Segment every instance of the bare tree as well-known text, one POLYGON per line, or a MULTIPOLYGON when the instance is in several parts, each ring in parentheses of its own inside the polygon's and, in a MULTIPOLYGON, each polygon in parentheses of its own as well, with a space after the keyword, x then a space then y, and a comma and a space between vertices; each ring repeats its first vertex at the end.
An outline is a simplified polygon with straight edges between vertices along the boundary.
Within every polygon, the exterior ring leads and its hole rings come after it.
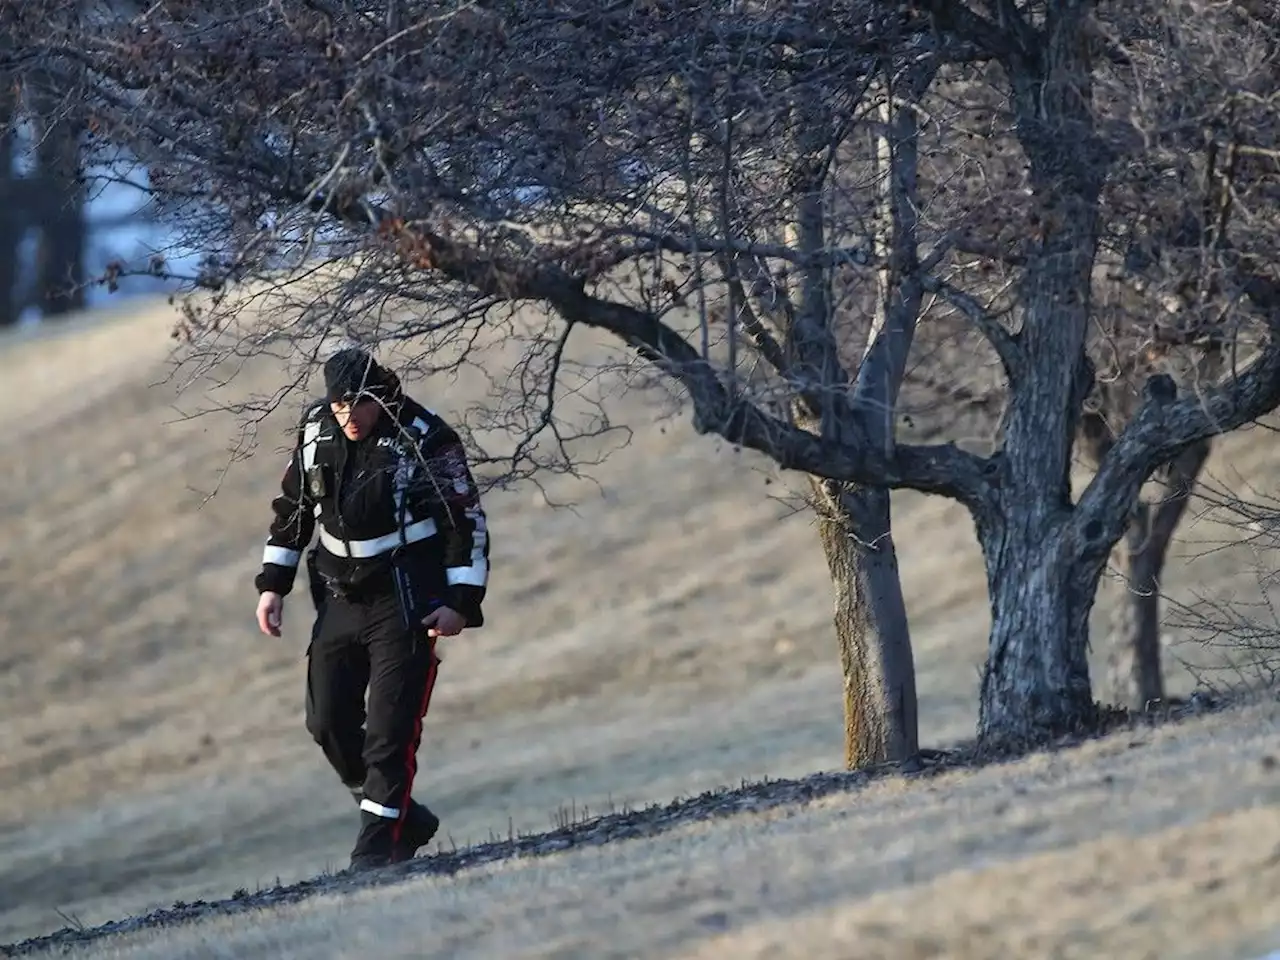
MULTIPOLYGON (((1250 232, 1231 229, 1233 220, 1263 218, 1273 205, 1276 173, 1274 87, 1279 78, 1280 22, 1266 6, 1243 4, 1223 17, 1199 18, 1193 4, 1179 15, 1162 18, 1163 43, 1130 47, 1128 61, 1140 82, 1141 96, 1126 97, 1134 126, 1145 139, 1144 155, 1113 181, 1106 199, 1114 227, 1110 232, 1111 280, 1097 317, 1097 382, 1081 425, 1081 446, 1095 468, 1141 405, 1141 383, 1156 372, 1172 376, 1181 390, 1193 394, 1218 381, 1246 345, 1238 303, 1244 297, 1268 309, 1273 302, 1269 276, 1256 274, 1260 261, 1269 274, 1270 249, 1238 260, 1232 246, 1250 232)), ((1146 492, 1135 506, 1117 557, 1126 598, 1117 609, 1109 651, 1113 699, 1136 709, 1165 696, 1161 664, 1161 575, 1172 537, 1187 508, 1211 448, 1207 437, 1158 467, 1146 492)), ((1140 36, 1151 27, 1141 8, 1117 8, 1117 26, 1129 35, 1140 36)))
MULTIPOLYGON (((1235 359, 1217 382, 1181 396, 1171 376, 1155 374, 1078 498, 1069 483, 1074 444, 1096 375, 1089 348, 1100 272, 1120 224, 1111 194, 1168 196, 1169 187, 1133 173, 1173 171, 1191 117, 1153 146, 1140 123, 1142 69, 1157 70, 1172 14, 1156 6, 1125 14, 1118 36, 1093 3, 935 0, 892 8, 872 2, 458 4, 407 0, 152 5, 130 21, 77 30, 59 0, 36 0, 18 13, 16 70, 43 70, 90 107, 101 148, 123 145, 150 167, 158 205, 209 258, 196 283, 214 291, 210 309, 189 313, 185 327, 202 351, 234 334, 235 349, 312 359, 317 339, 336 328, 421 344, 432 363, 454 364, 517 303, 543 304, 550 319, 528 339, 521 388, 500 424, 552 435, 553 443, 516 445, 526 466, 557 467, 571 460, 554 404, 566 337, 583 328, 607 333, 685 396, 696 428, 766 454, 782 468, 808 474, 824 514, 823 542, 844 609, 884 627, 902 604, 891 552, 867 553, 887 524, 886 489, 910 488, 959 500, 971 511, 987 568, 992 620, 978 731, 989 746, 1015 746, 1088 725, 1096 715, 1087 660, 1088 620, 1101 574, 1152 472, 1215 435, 1249 422, 1280 404, 1280 303, 1267 276, 1272 231, 1257 228, 1265 208, 1226 218, 1223 241, 1199 253, 1235 359), (895 392, 919 323, 951 314, 981 332, 1006 384, 998 440, 990 451, 894 438, 895 392), (871 297, 872 323, 843 326, 832 293, 842 283, 871 297), (300 308, 245 314, 247 281, 300 308), (918 124, 947 127, 926 152, 913 143, 918 124)), ((1197 68, 1250 90, 1254 36, 1227 12, 1207 8, 1197 14, 1221 44, 1201 50, 1197 68)), ((881 692, 903 685, 910 661, 892 664, 856 619, 845 624, 846 675, 881 692)), ((1272 118, 1273 104, 1255 90, 1224 139, 1255 150, 1244 134, 1272 118)), ((868 739, 910 750, 915 718, 901 713, 868 739)))
MULTIPOLYGON (((18 185, 14 169, 16 155, 15 144, 16 98, 14 94, 14 77, 12 72, 0 69, 0 328, 10 326, 17 321, 19 312, 17 303, 18 251, 25 225, 16 205, 18 185)), ((0 35, 0 60, 12 56, 12 45, 5 35, 0 35)), ((6 14, 0 10, 0 30, 6 25, 6 14)))
MULTIPOLYGON (((43 318, 51 318, 84 306, 86 225, 83 213, 87 199, 81 167, 80 133, 85 120, 71 105, 61 102, 41 70, 29 70, 18 74, 0 68, 0 326, 12 325, 29 305, 38 308, 43 318), (20 283, 19 256, 21 242, 30 231, 38 237, 33 284, 20 283), (28 171, 19 176, 13 167, 19 156, 17 132, 25 122, 30 140, 28 171)), ((14 59, 16 52, 7 24, 18 15, 15 9, 0 10, 0 59, 14 59)))
MULTIPOLYGON (((86 126, 86 117, 75 100, 59 98, 57 85, 37 69, 24 76, 23 94, 32 124, 38 192, 33 205, 40 238, 37 259, 37 304, 44 318, 56 317, 84 307, 86 281, 84 263, 87 230, 85 210, 88 199, 82 165, 81 135, 86 126)), ((79 17, 79 4, 73 4, 66 9, 66 25, 71 31, 81 31, 92 25, 79 17)))
MULTIPOLYGON (((1166 696, 1161 651, 1162 615, 1162 576, 1171 542, 1194 493, 1198 479, 1211 451, 1209 438, 1189 446, 1158 467, 1133 506, 1125 532, 1116 552, 1118 584, 1124 594, 1115 608, 1108 645, 1107 699, 1131 709, 1141 710, 1166 696)), ((1144 318, 1162 310, 1146 303, 1143 320, 1137 320, 1123 307, 1116 316, 1100 318, 1099 348, 1093 353, 1098 371, 1097 383, 1080 422, 1078 444, 1087 463, 1097 470, 1128 423, 1142 406, 1142 385, 1150 376, 1170 376, 1181 390, 1194 394, 1203 384, 1214 382, 1221 374, 1224 358, 1220 337, 1200 330, 1192 343, 1188 330, 1148 323, 1144 318)))
POLYGON ((1109 646, 1109 699, 1131 709, 1142 709, 1166 696, 1161 653, 1161 580, 1169 547, 1195 488, 1196 479, 1210 452, 1207 441, 1194 445, 1156 470, 1157 487, 1152 496, 1140 498, 1125 532, 1119 557, 1121 580, 1125 595, 1116 609, 1109 646))
MULTIPOLYGON (((891 528, 890 496, 887 488, 844 483, 810 474, 821 537, 836 595, 835 626, 843 670, 846 761, 848 769, 888 759, 903 760, 918 754, 918 716, 913 652, 891 528)), ((866 351, 853 383, 852 404, 861 414, 866 440, 892 459, 896 442, 895 411, 925 293, 919 278, 918 109, 939 65, 936 59, 927 58, 901 73, 887 70, 876 103, 874 143, 876 285, 866 351)), ((821 413, 797 398, 798 422, 811 432, 822 432, 821 413)))

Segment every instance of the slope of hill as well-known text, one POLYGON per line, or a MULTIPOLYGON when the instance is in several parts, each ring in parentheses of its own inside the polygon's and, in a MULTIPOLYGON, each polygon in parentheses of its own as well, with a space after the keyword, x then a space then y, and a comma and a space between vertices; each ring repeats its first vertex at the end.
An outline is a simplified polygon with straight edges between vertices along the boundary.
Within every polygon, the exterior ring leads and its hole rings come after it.
MULTIPOLYGON (((6 732, 0 776, 0 941, 20 940, 74 922, 91 925, 174 901, 224 897, 234 890, 313 876, 346 860, 354 812, 301 725, 302 653, 311 610, 303 593, 289 599, 284 637, 274 642, 255 633, 252 582, 280 465, 280 417, 252 459, 226 467, 237 428, 228 418, 181 418, 192 401, 148 384, 163 377, 171 310, 149 306, 60 337, 26 339, 0 347, 0 377, 8 397, 0 507, 6 534, 0 546, 0 722, 6 732)), ((575 510, 551 509, 530 488, 490 495, 495 569, 489 628, 450 644, 420 754, 420 795, 443 815, 443 847, 546 827, 557 809, 646 804, 751 778, 793 776, 837 768, 841 758, 839 684, 824 565, 809 519, 770 499, 758 458, 733 453, 678 422, 647 430, 654 406, 634 393, 611 404, 637 430, 635 439, 580 482, 557 477, 547 487, 575 510)), ((919 670, 923 740, 935 747, 970 735, 988 618, 981 566, 968 517, 953 504, 905 493, 896 497, 896 527, 919 670)), ((1246 558, 1221 553, 1198 562, 1174 562, 1168 590, 1185 598, 1192 585, 1224 590, 1252 582, 1246 558)), ((1280 447, 1254 432, 1225 443, 1214 462, 1259 478, 1272 468, 1280 447)), ((247 364, 229 389, 271 391, 281 374, 264 360, 247 364)), ((412 384, 417 395, 446 412, 465 400, 466 385, 412 384)), ((1186 531, 1181 552, 1222 534, 1204 524, 1186 531)), ((900 855, 926 840, 904 832, 900 855)), ((738 849, 709 873, 750 857, 738 849)), ((1174 691, 1186 691, 1189 677, 1174 669, 1174 691)), ((1113 596, 1107 593, 1095 617, 1103 625, 1113 596)), ((535 869, 528 882, 560 884, 535 869)), ((940 823, 964 807, 939 807, 940 823)), ((442 904, 462 905, 444 886, 442 904)))
POLYGON ((1280 703, 1269 697, 1229 712, 1152 729, 1142 724, 1074 749, 979 769, 942 769, 918 780, 845 774, 759 784, 632 814, 612 814, 555 833, 429 857, 369 878, 326 877, 210 903, 184 904, 131 921, 16 946, 12 956, 39 956, 45 947, 78 945, 74 956, 120 960, 241 957, 303 958, 377 955, 396 957, 677 957, 930 958, 1063 957, 1269 959, 1280 944, 1274 905, 1280 889, 1280 703))

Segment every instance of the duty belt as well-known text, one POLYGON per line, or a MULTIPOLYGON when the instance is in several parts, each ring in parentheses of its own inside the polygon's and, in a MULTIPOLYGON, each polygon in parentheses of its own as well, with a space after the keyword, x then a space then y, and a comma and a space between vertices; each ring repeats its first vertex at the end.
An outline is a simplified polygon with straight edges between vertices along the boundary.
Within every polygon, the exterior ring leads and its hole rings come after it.
POLYGON ((320 543, 333 555, 346 558, 366 558, 373 557, 399 546, 424 540, 436 534, 437 528, 434 519, 428 518, 408 525, 403 528, 403 539, 400 531, 372 539, 346 541, 329 533, 322 526, 319 532, 320 543))
POLYGON ((395 584, 393 576, 388 572, 382 571, 355 584, 324 576, 324 587, 330 595, 351 603, 368 603, 377 599, 395 596, 395 584))

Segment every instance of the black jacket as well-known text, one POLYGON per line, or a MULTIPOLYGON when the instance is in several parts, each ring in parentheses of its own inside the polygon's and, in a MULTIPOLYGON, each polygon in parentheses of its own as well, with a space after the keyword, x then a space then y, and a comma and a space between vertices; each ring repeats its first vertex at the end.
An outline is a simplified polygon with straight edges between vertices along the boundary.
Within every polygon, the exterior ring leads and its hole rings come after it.
POLYGON ((393 548, 413 559, 414 571, 443 602, 463 615, 469 626, 480 626, 489 570, 489 540, 486 519, 462 443, 454 430, 439 416, 399 392, 369 435, 354 443, 344 436, 325 400, 308 407, 299 423, 296 444, 283 475, 280 494, 272 502, 273 515, 256 589, 286 594, 292 590, 301 554, 318 530, 315 563, 321 576, 351 587, 385 581, 393 548))

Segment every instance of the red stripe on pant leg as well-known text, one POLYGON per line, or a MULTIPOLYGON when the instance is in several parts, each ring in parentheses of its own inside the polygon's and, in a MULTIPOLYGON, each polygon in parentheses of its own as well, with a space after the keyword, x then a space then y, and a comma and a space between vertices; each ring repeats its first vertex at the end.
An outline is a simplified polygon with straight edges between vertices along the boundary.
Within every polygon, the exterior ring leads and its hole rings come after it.
POLYGON ((435 654, 435 642, 434 638, 429 641, 428 655, 430 659, 413 735, 406 749, 406 780, 403 797, 400 806, 400 813, 392 833, 394 843, 398 843, 410 810, 412 788, 416 773, 416 753, 420 743, 424 719, 428 710, 437 675, 439 662, 435 654))

